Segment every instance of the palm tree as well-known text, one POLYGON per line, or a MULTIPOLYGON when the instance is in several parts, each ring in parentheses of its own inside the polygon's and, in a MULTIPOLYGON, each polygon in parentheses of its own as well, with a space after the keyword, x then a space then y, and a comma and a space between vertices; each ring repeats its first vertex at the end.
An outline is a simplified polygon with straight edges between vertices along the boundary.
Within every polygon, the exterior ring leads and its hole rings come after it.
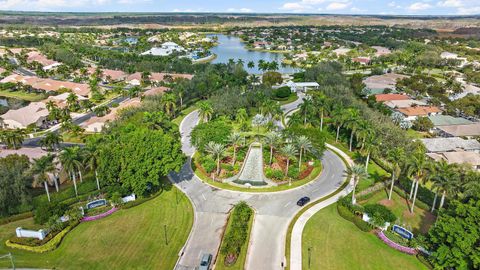
POLYGON ((236 157, 237 147, 241 145, 243 141, 243 140, 242 136, 238 133, 235 132, 231 134, 230 135, 228 138, 229 143, 230 142, 233 147, 233 152, 234 152, 232 165, 235 165, 236 161, 236 157))
POLYGON ((215 157, 217 165, 216 174, 219 175, 220 171, 220 163, 221 159, 225 152, 225 148, 224 145, 210 141, 205 147, 206 152, 210 153, 211 155, 215 157))
MULTIPOLYGON (((35 177, 35 181, 42 182, 43 182, 49 203, 51 201, 47 182, 49 182, 50 178, 49 173, 50 173, 54 172, 55 168, 54 164, 53 163, 54 156, 49 154, 46 156, 44 156, 38 159, 34 159, 34 163, 33 163, 31 168, 30 169, 30 173, 35 177)), ((34 186, 36 186, 35 183, 34 186)))
POLYGON ((163 95, 161 100, 165 111, 168 115, 173 116, 175 115, 175 111, 177 106, 176 103, 176 96, 172 93, 167 93, 163 95))
POLYGON ((370 160, 371 155, 376 153, 378 151, 380 143, 372 130, 368 134, 366 138, 364 138, 364 143, 363 141, 362 149, 366 156, 365 166, 365 170, 368 171, 368 168, 370 160))
POLYGON ((17 149, 21 146, 26 135, 26 133, 24 129, 16 129, 14 130, 9 130, 5 132, 4 137, 5 142, 9 147, 13 147, 13 149, 17 149))
POLYGON ((303 125, 306 126, 307 121, 307 117, 312 111, 314 109, 312 100, 308 95, 303 101, 299 108, 300 114, 302 114, 304 119, 303 120, 303 125))
POLYGON ((442 192, 442 196, 440 201, 439 210, 443 207, 446 195, 455 191, 456 186, 459 182, 459 175, 455 164, 448 164, 445 160, 441 160, 436 162, 432 173, 433 186, 435 189, 435 195, 431 210, 433 212, 435 209, 438 192, 442 192))
POLYGON ((282 111, 280 106, 279 103, 269 99, 263 102, 260 108, 260 111, 263 116, 269 118, 270 121, 274 119, 280 119, 278 118, 282 115, 282 111))
POLYGON ((360 165, 353 165, 355 166, 348 167, 346 171, 346 173, 352 177, 353 181, 352 201, 352 204, 356 204, 355 192, 358 182, 362 179, 368 178, 368 174, 364 167, 360 165))
POLYGON ((264 139, 265 144, 269 145, 270 149, 270 153, 269 164, 271 167, 273 156, 273 149, 279 144, 281 137, 278 133, 274 132, 269 132, 271 133, 267 133, 264 139))
POLYGON ((208 101, 203 101, 198 103, 199 111, 199 117, 202 122, 207 122, 212 118, 213 114, 213 109, 212 104, 208 101))
POLYGON ((247 64, 247 66, 249 69, 253 69, 255 67, 255 63, 253 61, 249 61, 247 64))
POLYGON ((338 142, 339 135, 340 131, 340 129, 348 119, 348 111, 340 107, 338 107, 338 108, 334 110, 332 119, 336 128, 336 137, 335 142, 338 142))
POLYGON ((68 107, 70 111, 76 111, 76 110, 78 106, 78 96, 76 94, 72 93, 70 93, 67 98, 66 101, 67 107, 68 107))
MULTIPOLYGON (((291 159, 295 158, 298 152, 296 148, 293 144, 288 144, 281 148, 281 152, 287 159, 287 163, 285 175, 287 178, 288 176, 289 167, 290 163, 290 159, 291 159)), ((289 185, 291 185, 291 180, 289 177, 289 185)))
POLYGON ((100 190, 100 186, 99 181, 97 169, 98 167, 99 159, 98 161, 99 151, 97 144, 87 144, 87 147, 83 149, 82 154, 84 163, 86 164, 86 167, 93 171, 95 173, 95 177, 97 185, 97 189, 100 190))
POLYGON ((62 136, 57 133, 53 132, 47 132, 45 136, 39 140, 41 141, 39 142, 41 146, 46 148, 49 151, 55 151, 63 140, 62 136))
POLYGON ((309 138, 305 136, 300 136, 297 140, 297 145, 300 150, 299 153, 299 172, 301 171, 302 155, 302 154, 312 150, 313 148, 313 146, 309 138))
POLYGON ((320 92, 315 92, 315 93, 313 96, 313 100, 314 106, 320 113, 320 128, 321 132, 323 130, 324 116, 326 108, 328 103, 328 99, 325 94, 324 94, 320 92))
POLYGON ((76 172, 81 166, 81 162, 78 160, 80 148, 77 146, 73 147, 66 148, 60 153, 59 158, 63 168, 69 175, 72 180, 73 180, 75 192, 76 196, 78 196, 77 186, 76 179, 76 172))
POLYGON ((397 147, 388 151, 388 161, 390 161, 392 167, 391 174, 391 184, 388 197, 388 200, 391 200, 394 184, 399 175, 401 170, 400 165, 403 161, 405 157, 405 154, 403 148, 397 147))
POLYGON ((419 183, 421 181, 426 177, 428 165, 423 152, 418 151, 413 155, 412 155, 408 164, 407 175, 414 178, 414 182, 413 180, 412 183, 409 199, 413 201, 412 202, 410 212, 413 213, 416 197, 418 189, 419 183))
POLYGON ((351 109, 349 110, 350 116, 346 122, 346 127, 351 130, 350 131, 349 148, 350 153, 352 150, 353 138, 359 126, 359 122, 360 120, 359 115, 359 111, 356 109, 351 109))

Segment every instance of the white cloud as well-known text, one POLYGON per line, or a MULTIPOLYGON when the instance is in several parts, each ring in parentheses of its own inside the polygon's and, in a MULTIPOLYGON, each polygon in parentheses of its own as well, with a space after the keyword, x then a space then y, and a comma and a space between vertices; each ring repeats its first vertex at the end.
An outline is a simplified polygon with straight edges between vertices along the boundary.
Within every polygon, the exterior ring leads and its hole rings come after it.
POLYGON ((437 3, 438 6, 445 7, 462 7, 464 5, 463 1, 459 0, 444 0, 446 1, 441 1, 437 3))
POLYGON ((412 4, 408 7, 408 11, 409 10, 414 12, 423 10, 428 9, 432 7, 430 4, 422 2, 416 2, 412 4))
POLYGON ((299 12, 307 10, 312 8, 310 5, 302 3, 303 2, 290 2, 286 3, 279 9, 292 11, 296 12, 299 12))
POLYGON ((238 8, 240 9, 233 8, 229 8, 228 7, 227 12, 236 12, 247 13, 251 13, 253 10, 249 8, 238 8))
POLYGON ((472 7, 465 8, 467 7, 461 7, 457 9, 457 14, 464 15, 480 14, 480 6, 472 6, 472 7))
POLYGON ((355 7, 353 7, 349 9, 351 10, 349 11, 361 13, 362 12, 366 12, 367 10, 366 9, 362 9, 355 7))
POLYGON ((346 8, 351 4, 347 2, 348 3, 338 2, 333 2, 328 5, 327 4, 326 10, 341 10, 346 8))
POLYGON ((99 6, 107 4, 111 1, 109 0, 79 0, 75 1, 65 0, 0 0, 0 10, 19 10, 42 11, 49 11, 58 10, 58 8, 77 7, 84 7, 99 6))

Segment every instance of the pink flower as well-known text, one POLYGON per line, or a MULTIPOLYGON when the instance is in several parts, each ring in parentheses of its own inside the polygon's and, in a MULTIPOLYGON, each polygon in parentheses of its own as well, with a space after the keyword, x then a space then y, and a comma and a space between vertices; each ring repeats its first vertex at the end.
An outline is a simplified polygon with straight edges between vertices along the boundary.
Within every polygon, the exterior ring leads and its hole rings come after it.
POLYGON ((377 234, 381 240, 391 247, 407 254, 413 255, 417 254, 417 250, 413 248, 403 246, 396 243, 391 240, 387 237, 385 235, 383 232, 384 231, 378 231, 377 234))
POLYGON ((84 222, 93 221, 98 220, 110 215, 118 210, 117 208, 113 207, 112 209, 108 210, 108 211, 98 215, 93 216, 89 216, 83 217, 81 221, 84 222))

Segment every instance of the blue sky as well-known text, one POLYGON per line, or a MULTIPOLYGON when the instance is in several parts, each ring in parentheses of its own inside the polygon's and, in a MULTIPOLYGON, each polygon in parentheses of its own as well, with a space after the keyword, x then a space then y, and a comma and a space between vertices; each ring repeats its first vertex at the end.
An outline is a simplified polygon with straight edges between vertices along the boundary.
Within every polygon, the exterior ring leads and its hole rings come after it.
POLYGON ((0 10, 59 11, 97 12, 107 11, 118 12, 122 11, 153 12, 241 12, 248 13, 252 12, 271 13, 318 13, 341 14, 371 14, 420 15, 457 15, 480 14, 480 0, 361 0, 241 0, 231 1, 225 0, 179 0, 175 1, 167 0, 0 0, 0 10))

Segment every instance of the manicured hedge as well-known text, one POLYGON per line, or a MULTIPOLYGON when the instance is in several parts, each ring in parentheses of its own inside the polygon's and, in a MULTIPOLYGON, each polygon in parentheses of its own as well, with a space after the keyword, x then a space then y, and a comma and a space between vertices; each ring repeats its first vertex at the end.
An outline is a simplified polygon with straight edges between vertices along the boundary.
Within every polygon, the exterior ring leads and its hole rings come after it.
POLYGON ((0 219, 0 225, 3 225, 8 223, 33 217, 33 213, 34 212, 31 211, 27 212, 11 216, 0 219))
POLYGON ((232 220, 230 229, 224 234, 221 252, 227 256, 232 255, 236 257, 240 254, 241 248, 245 242, 248 237, 249 225, 249 220, 253 214, 253 210, 244 202, 241 202, 234 207, 231 217, 232 220))
POLYGON ((51 251, 57 248, 58 246, 61 242, 64 236, 78 224, 79 223, 75 223, 68 226, 63 230, 52 238, 50 241, 43 245, 39 246, 35 246, 35 247, 13 243, 9 240, 7 240, 5 244, 7 247, 24 250, 37 253, 43 253, 51 251))
POLYGON ((349 221, 353 223, 361 230, 365 232, 369 232, 374 228, 370 224, 364 221, 360 218, 351 212, 351 210, 346 207, 342 205, 337 203, 337 211, 340 216, 349 221))

